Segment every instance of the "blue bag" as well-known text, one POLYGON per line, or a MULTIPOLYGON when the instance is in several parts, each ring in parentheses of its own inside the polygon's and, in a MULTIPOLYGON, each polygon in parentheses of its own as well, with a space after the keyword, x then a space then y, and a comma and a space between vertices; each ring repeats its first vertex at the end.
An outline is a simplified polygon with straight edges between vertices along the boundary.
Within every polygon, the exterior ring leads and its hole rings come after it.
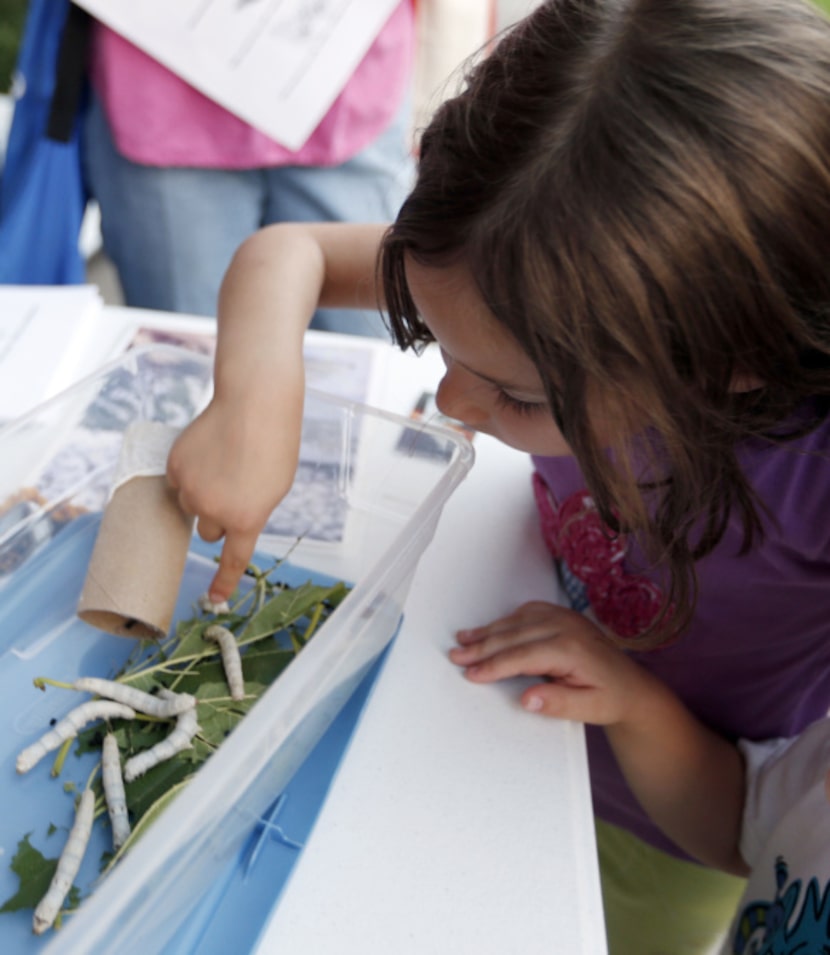
POLYGON ((81 171, 79 131, 85 92, 86 40, 89 16, 66 0, 31 0, 17 65, 15 84, 17 93, 4 167, 0 176, 0 283, 23 284, 71 284, 85 281, 85 263, 77 245, 87 198, 81 171))

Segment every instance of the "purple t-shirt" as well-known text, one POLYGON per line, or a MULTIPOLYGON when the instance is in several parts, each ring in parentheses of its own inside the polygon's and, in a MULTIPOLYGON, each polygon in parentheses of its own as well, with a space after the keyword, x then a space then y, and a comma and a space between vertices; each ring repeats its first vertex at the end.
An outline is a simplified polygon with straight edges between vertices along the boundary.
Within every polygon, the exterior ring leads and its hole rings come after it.
MULTIPOLYGON (((746 442, 739 454, 742 467, 771 513, 764 521, 765 538, 748 553, 739 557, 742 533, 738 520, 731 521, 727 533, 715 551, 697 563, 699 594, 693 620, 685 632, 667 647, 631 655, 668 684, 703 721, 728 737, 755 740, 791 736, 830 710, 830 420, 825 420, 818 429, 801 438, 775 446, 755 440, 746 442)), ((558 559, 564 582, 577 607, 585 600, 609 626, 644 613, 649 589, 659 590, 660 574, 641 569, 647 565, 633 541, 623 553, 610 552, 606 537, 592 532, 591 518, 583 505, 592 503, 574 458, 533 458, 547 501, 554 504, 555 516, 541 508, 547 543, 558 559), (551 534, 552 521, 563 535, 551 534), (631 600, 632 612, 626 615, 626 601, 631 600)), ((587 727, 594 808, 599 818, 628 830, 653 845, 680 857, 685 855, 649 821, 625 783, 601 728, 587 727)))

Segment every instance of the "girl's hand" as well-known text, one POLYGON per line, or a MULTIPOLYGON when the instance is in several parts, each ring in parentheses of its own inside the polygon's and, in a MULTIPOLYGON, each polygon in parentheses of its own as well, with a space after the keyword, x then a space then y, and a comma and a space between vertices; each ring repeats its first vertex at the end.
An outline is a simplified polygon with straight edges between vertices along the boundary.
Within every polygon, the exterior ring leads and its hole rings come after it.
POLYGON ((185 512, 197 516, 197 531, 204 540, 213 541, 225 538, 218 569, 208 591, 209 598, 217 603, 229 598, 249 563, 259 536, 270 514, 291 487, 298 459, 302 409, 302 395, 295 399, 299 406, 293 414, 276 415, 273 409, 281 406, 264 400, 256 409, 239 407, 233 402, 215 399, 180 435, 170 452, 167 468, 168 481, 177 492, 180 505, 185 512))
POLYGON ((198 533, 209 542, 225 537, 219 568, 208 592, 215 603, 228 599, 249 562, 259 535, 273 509, 290 489, 298 462, 304 392, 303 337, 316 307, 373 308, 379 304, 374 275, 377 254, 385 228, 384 224, 357 225, 349 223, 283 223, 263 228, 246 239, 236 253, 222 283, 217 310, 218 333, 214 376, 215 396, 208 409, 183 432, 169 454, 167 475, 183 509, 198 518, 198 533))
POLYGON ((653 680, 649 674, 608 641, 597 626, 580 613, 548 603, 530 601, 508 616, 482 627, 460 631, 455 635, 460 646, 449 651, 451 660, 464 668, 464 676, 473 682, 488 683, 516 676, 543 676, 545 680, 525 690, 521 697, 522 707, 549 716, 600 725, 612 725, 630 720, 653 680))
POLYGON ((701 723, 666 685, 606 640, 600 629, 578 612, 541 602, 530 602, 508 616, 483 627, 457 632, 459 646, 450 651, 450 658, 464 668, 467 679, 484 683, 521 675, 543 677, 547 680, 530 687, 520 697, 524 708, 550 716, 605 726, 605 733, 630 788, 657 825, 684 850, 705 864, 744 876, 748 870, 738 850, 745 788, 743 760, 736 746, 701 723))

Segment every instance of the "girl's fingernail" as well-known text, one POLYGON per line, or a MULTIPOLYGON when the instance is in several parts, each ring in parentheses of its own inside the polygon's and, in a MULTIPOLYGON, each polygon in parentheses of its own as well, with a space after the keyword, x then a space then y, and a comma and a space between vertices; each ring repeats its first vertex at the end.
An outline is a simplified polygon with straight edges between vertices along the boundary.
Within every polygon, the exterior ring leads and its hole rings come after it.
POLYGON ((457 640, 466 639, 470 639, 475 637, 479 635, 479 632, 477 628, 467 628, 465 629, 461 629, 456 631, 455 635, 457 640))
POLYGON ((531 696, 524 701, 524 708, 533 712, 537 712, 541 710, 543 706, 543 700, 537 696, 531 696))

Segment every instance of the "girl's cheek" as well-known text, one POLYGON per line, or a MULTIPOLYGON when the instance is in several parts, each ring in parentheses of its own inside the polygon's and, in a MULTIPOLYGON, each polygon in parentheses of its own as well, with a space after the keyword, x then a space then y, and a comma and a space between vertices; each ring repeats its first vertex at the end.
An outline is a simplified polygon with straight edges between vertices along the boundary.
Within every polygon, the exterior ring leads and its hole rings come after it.
POLYGON ((519 450, 542 456, 565 456, 573 453, 551 418, 539 414, 538 419, 521 418, 514 415, 508 420, 504 420, 498 437, 505 443, 519 450))

